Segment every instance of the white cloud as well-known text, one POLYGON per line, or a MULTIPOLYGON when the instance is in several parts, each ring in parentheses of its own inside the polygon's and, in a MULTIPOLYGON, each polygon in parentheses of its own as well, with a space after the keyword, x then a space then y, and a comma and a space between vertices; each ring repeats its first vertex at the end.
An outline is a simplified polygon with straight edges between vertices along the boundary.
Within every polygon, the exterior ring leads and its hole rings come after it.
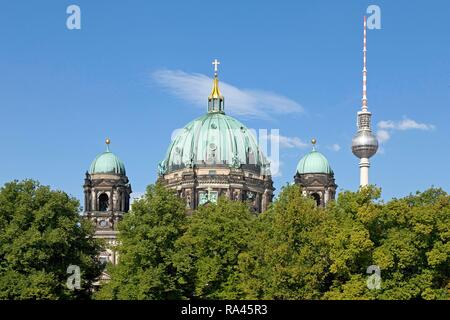
POLYGON ((381 129, 395 129, 396 125, 395 125, 394 121, 390 120, 383 120, 378 123, 378 127, 381 129))
POLYGON ((296 137, 289 137, 280 135, 278 129, 272 129, 268 135, 267 130, 259 130, 259 143, 262 143, 261 148, 270 162, 270 168, 272 177, 281 177, 282 175, 281 167, 283 163, 280 159, 280 154, 279 150, 283 148, 303 148, 307 146, 300 138, 296 137), (267 152, 266 143, 265 141, 270 142, 270 147, 271 151, 269 155, 267 152))
POLYGON ((377 133, 377 138, 380 143, 382 143, 390 139, 390 133, 386 130, 378 130, 377 133))
POLYGON ((431 124, 419 123, 414 120, 406 118, 404 119, 396 122, 396 121, 389 120, 385 121, 380 121, 377 126, 381 129, 403 130, 402 131, 414 129, 423 130, 434 130, 435 126, 431 124))
POLYGON ((380 121, 377 125, 379 129, 377 133, 377 137, 380 143, 383 143, 387 141, 391 138, 392 132, 397 131, 417 130, 428 131, 433 130, 436 128, 433 124, 420 123, 414 120, 407 118, 403 118, 405 119, 399 121, 387 120, 380 121))
POLYGON ((279 135, 279 140, 281 149, 282 148, 299 148, 301 149, 306 147, 310 145, 306 143, 301 140, 300 138, 296 137, 290 137, 279 135))
POLYGON ((335 143, 336 144, 333 144, 327 148, 329 149, 336 152, 340 151, 341 147, 339 144, 335 143))
MULTIPOLYGON (((304 110, 300 104, 284 96, 271 92, 259 90, 245 89, 241 89, 225 82, 221 82, 220 87, 221 91, 225 98, 225 110, 236 115, 258 118, 269 118, 269 114, 281 114, 302 113, 304 110)), ((211 90, 212 83, 212 79, 202 74, 194 73, 187 73, 180 70, 158 70, 152 73, 153 80, 172 94, 194 105, 202 108, 206 108, 207 98, 211 90)))
POLYGON ((270 161, 270 168, 272 177, 281 177, 282 175, 281 167, 284 163, 278 158, 280 157, 272 157, 268 156, 268 161, 270 161))
POLYGON ((272 129, 269 134, 266 130, 259 130, 259 143, 262 143, 264 145, 260 145, 267 158, 270 163, 272 177, 282 177, 282 172, 281 167, 283 166, 283 162, 280 159, 280 154, 279 150, 284 148, 289 149, 295 149, 293 148, 301 149, 305 148, 309 146, 309 144, 304 142, 303 140, 297 137, 292 137, 284 136, 279 134, 279 129, 272 129), (270 142, 270 154, 267 153, 267 148, 264 147, 265 141, 270 142))
POLYGON ((301 149, 305 148, 309 146, 310 145, 297 137, 292 137, 284 136, 279 134, 278 129, 274 130, 271 130, 271 133, 269 134, 262 130, 259 133, 259 137, 262 139, 266 139, 270 141, 272 145, 275 143, 279 143, 279 147, 282 148, 286 148, 290 149, 295 148, 301 149))

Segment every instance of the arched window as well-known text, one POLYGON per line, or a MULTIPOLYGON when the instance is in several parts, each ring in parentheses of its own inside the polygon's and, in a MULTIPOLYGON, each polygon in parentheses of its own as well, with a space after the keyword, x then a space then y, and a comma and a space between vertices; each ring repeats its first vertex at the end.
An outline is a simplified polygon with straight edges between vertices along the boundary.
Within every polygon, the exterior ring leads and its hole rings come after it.
POLYGON ((311 195, 314 199, 316 202, 317 206, 320 206, 321 202, 320 195, 317 193, 312 193, 311 195))
POLYGON ((106 193, 102 193, 99 197, 99 211, 108 211, 109 203, 109 198, 107 194, 106 193))

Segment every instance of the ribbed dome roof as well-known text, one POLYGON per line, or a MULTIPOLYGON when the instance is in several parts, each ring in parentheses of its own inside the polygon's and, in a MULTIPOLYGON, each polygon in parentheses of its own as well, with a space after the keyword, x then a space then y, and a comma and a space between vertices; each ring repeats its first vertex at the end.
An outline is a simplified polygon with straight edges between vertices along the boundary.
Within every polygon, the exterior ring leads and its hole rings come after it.
POLYGON ((318 173, 333 174, 333 171, 330 166, 328 161, 324 155, 314 149, 304 156, 299 162, 297 166, 297 171, 299 174, 314 173, 318 173))
POLYGON ((94 174, 105 173, 115 174, 126 175, 126 172, 124 164, 116 155, 109 150, 109 141, 107 138, 107 150, 97 156, 91 164, 89 171, 90 174, 94 174))
POLYGON ((165 159, 159 163, 158 168, 159 174, 161 175, 186 167, 191 167, 195 165, 213 166, 212 167, 223 165, 236 168, 241 168, 241 165, 248 165, 247 169, 258 170, 259 174, 270 175, 270 164, 260 150, 255 137, 242 123, 230 116, 224 114, 224 98, 220 92, 217 68, 220 62, 216 59, 213 63, 215 70, 212 90, 208 100, 208 113, 192 121, 179 131, 168 148, 165 159))
POLYGON ((240 167, 241 164, 247 164, 260 166, 268 174, 269 168, 269 164, 265 157, 260 150, 255 138, 250 131, 239 121, 221 112, 210 112, 187 124, 177 135, 169 147, 165 158, 160 164, 160 173, 164 173, 176 170, 181 167, 196 164, 221 164, 228 165, 232 167, 240 167))

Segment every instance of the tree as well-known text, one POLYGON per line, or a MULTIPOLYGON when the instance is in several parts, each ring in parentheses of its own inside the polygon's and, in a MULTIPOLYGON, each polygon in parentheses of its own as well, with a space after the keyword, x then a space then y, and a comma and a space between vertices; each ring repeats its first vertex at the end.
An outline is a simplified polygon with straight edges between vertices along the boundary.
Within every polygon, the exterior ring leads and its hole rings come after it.
POLYGON ((47 186, 41 186, 38 182, 29 180, 19 182, 15 181, 5 184, 0 190, 0 299, 64 299, 87 298, 93 281, 100 274, 101 268, 97 256, 100 249, 99 243, 93 239, 93 226, 88 222, 82 220, 79 214, 79 202, 62 191, 53 191, 47 186), (77 265, 80 269, 81 290, 69 290, 66 284, 69 276, 67 270, 70 265, 77 265))
POLYGON ((176 270, 173 264, 173 259, 175 242, 185 231, 187 220, 184 203, 171 191, 158 183, 148 187, 144 198, 134 202, 131 211, 127 213, 119 224, 119 234, 118 239, 120 243, 118 247, 119 262, 116 267, 108 265, 107 270, 111 277, 110 282, 104 284, 96 295, 97 299, 178 299, 183 297, 182 292, 177 284, 177 277, 176 270))
POLYGON ((361 189, 357 192, 346 191, 339 194, 337 201, 326 208, 327 214, 330 218, 334 220, 336 225, 335 235, 329 233, 330 259, 332 263, 330 266, 329 285, 324 292, 322 299, 363 299, 375 299, 374 292, 369 290, 367 286, 367 268, 373 264, 372 259, 372 253, 376 244, 367 227, 372 224, 378 230, 376 221, 369 222, 368 219, 375 216, 383 204, 379 200, 382 190, 373 186, 369 186, 361 189))
POLYGON ((357 269, 361 261, 365 259, 372 244, 368 238, 368 234, 361 225, 352 224, 348 216, 336 217, 331 211, 316 206, 314 200, 303 196, 301 189, 297 186, 289 186, 282 189, 279 197, 270 209, 259 217, 257 231, 251 242, 249 252, 240 255, 241 285, 248 298, 257 299, 320 299, 336 278, 346 277, 357 269))
POLYGON ((376 204, 369 202, 365 205, 356 205, 363 195, 371 192, 370 188, 357 193, 345 193, 339 197, 336 207, 332 208, 337 213, 353 215, 354 223, 363 224, 368 232, 368 236, 374 244, 370 258, 365 264, 360 264, 360 270, 373 264, 381 269, 381 288, 377 290, 369 290, 365 284, 367 277, 360 272, 353 271, 350 277, 336 281, 324 297, 331 299, 358 299, 362 298, 375 299, 448 299, 448 292, 446 288, 450 280, 450 245, 448 241, 450 236, 450 198, 447 193, 440 189, 432 188, 424 192, 419 192, 401 199, 394 199, 385 204, 376 204))
POLYGON ((185 234, 176 243, 177 252, 175 259, 175 265, 180 276, 179 283, 184 289, 186 296, 190 298, 213 299, 236 299, 242 297, 242 293, 239 288, 238 265, 238 256, 247 250, 247 246, 254 234, 253 229, 256 216, 249 208, 247 204, 226 199, 221 197, 216 204, 212 203, 202 206, 191 215, 188 228, 185 234))
POLYGON ((373 254, 374 262, 384 271, 383 276, 384 285, 378 296, 381 299, 413 299, 417 298, 430 299, 443 299, 447 298, 446 286, 450 280, 450 196, 440 189, 432 188, 422 193, 418 192, 402 199, 395 199, 389 202, 381 213, 379 219, 381 227, 384 231, 382 236, 379 240, 379 246, 375 249, 373 254))
POLYGON ((432 189, 400 199, 394 199, 386 203, 379 201, 381 190, 372 186, 363 188, 357 192, 342 192, 336 201, 323 208, 316 207, 312 200, 304 197, 298 185, 284 188, 270 209, 258 217, 248 249, 239 255, 239 278, 238 285, 244 297, 253 299, 448 299, 448 285, 450 281, 450 246, 448 241, 450 236, 450 197, 441 189, 432 189), (369 288, 367 270, 371 266, 381 269, 381 289, 369 288))
MULTIPOLYGON (((317 207, 314 200, 303 196, 302 191, 298 186, 285 187, 268 211, 258 216, 250 211, 247 204, 220 198, 217 204, 209 203, 199 208, 190 216, 186 216, 184 203, 161 185, 149 187, 145 198, 134 204, 132 210, 119 225, 121 246, 119 246, 120 262, 116 268, 108 267, 113 279, 100 290, 98 297, 110 299, 167 299, 180 298, 205 299, 448 299, 450 255, 450 196, 442 190, 434 188, 385 203, 380 200, 381 189, 371 186, 352 192, 341 192, 337 200, 329 203, 326 208, 317 207), (379 289, 368 286, 370 266, 381 269, 381 285, 379 289)), ((39 277, 32 281, 40 281, 39 277)))

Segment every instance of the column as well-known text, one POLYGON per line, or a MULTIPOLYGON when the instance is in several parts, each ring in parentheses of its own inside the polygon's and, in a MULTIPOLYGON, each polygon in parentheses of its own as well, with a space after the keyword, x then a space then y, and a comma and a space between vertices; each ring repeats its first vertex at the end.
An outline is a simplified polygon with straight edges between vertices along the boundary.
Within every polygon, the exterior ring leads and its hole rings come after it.
POLYGON ((364 187, 368 185, 369 183, 369 171, 370 163, 368 158, 361 158, 360 161, 359 165, 360 169, 360 187, 364 187))

